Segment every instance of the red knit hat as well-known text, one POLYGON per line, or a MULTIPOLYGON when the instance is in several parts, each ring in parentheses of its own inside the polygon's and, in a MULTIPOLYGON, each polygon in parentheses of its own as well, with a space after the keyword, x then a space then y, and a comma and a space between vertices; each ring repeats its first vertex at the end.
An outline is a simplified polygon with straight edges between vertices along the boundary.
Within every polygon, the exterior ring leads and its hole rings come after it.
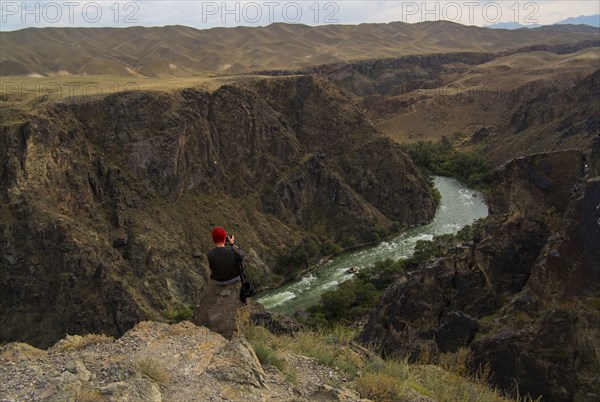
POLYGON ((224 228, 220 227, 214 227, 212 231, 212 237, 215 244, 224 242, 226 237, 226 232, 224 228))

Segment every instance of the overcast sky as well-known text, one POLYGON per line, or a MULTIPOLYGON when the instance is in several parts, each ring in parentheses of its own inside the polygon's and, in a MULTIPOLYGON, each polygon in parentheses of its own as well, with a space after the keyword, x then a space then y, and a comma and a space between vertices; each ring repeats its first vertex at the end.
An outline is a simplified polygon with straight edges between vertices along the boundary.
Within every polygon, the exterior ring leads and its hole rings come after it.
POLYGON ((171 1, 146 0, 132 1, 69 1, 46 1, 26 2, 1 0, 0 5, 1 30, 14 30, 28 27, 69 26, 102 27, 185 25, 200 29, 217 27, 248 26, 263 26, 275 22, 300 23, 309 25, 375 23, 398 21, 414 23, 429 20, 448 20, 465 24, 483 26, 501 22, 517 22, 523 24, 552 24, 570 17, 600 14, 600 4, 599 0, 491 1, 486 0, 480 1, 463 0, 453 1, 356 1, 318 1, 312 0, 280 1, 276 0, 254 1, 199 1, 193 0, 171 1))

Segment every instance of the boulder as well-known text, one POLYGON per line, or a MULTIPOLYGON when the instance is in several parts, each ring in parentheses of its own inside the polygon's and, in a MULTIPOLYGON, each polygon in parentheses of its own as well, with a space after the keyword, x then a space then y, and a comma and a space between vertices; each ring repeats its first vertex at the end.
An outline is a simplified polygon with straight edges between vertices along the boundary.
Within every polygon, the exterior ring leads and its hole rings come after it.
POLYGON ((0 394, 6 400, 29 400, 38 399, 62 401, 84 400, 180 401, 225 399, 240 401, 273 399, 282 400, 294 394, 293 385, 266 375, 251 345, 243 338, 237 338, 229 342, 218 334, 184 321, 173 325, 146 321, 138 324, 118 340, 112 341, 107 338, 95 337, 100 341, 80 343, 80 347, 65 348, 58 345, 47 352, 33 355, 29 349, 15 344, 7 344, 0 349, 0 394), (269 381, 277 385, 270 388, 269 381))
POLYGON ((303 327, 295 318, 290 315, 267 311, 263 306, 257 303, 250 303, 250 320, 253 324, 264 327, 274 334, 283 334, 292 335, 297 332, 301 331, 303 327))

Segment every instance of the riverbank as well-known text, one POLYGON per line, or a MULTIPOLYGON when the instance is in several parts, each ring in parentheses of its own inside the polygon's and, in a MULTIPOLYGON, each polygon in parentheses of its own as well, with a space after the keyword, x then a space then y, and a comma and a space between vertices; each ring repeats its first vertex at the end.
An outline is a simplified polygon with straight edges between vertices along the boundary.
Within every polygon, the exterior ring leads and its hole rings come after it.
POLYGON ((318 267, 313 267, 299 279, 272 290, 263 293, 256 299, 269 310, 287 313, 306 308, 320 301, 320 295, 325 291, 354 276, 346 272, 349 267, 357 267, 363 269, 373 265, 377 261, 389 258, 396 260, 410 258, 418 240, 431 240, 434 236, 455 233, 463 227, 472 223, 477 219, 487 216, 487 208, 482 194, 451 178, 436 176, 433 181, 441 196, 440 203, 434 219, 428 224, 411 229, 380 242, 374 246, 357 247, 352 250, 333 257, 318 267), (472 196, 477 193, 477 197, 472 196))
POLYGON ((342 248, 341 252, 327 255, 322 257, 317 263, 311 265, 303 270, 299 271, 295 277, 285 279, 278 284, 259 288, 258 291, 258 298, 260 298, 260 293, 271 291, 286 285, 300 280, 307 275, 308 275, 317 270, 337 256, 372 247, 375 247, 383 242, 389 241, 394 239, 403 233, 403 232, 419 226, 418 225, 414 225, 401 230, 400 233, 394 233, 377 241, 369 242, 351 246, 346 248, 342 248))

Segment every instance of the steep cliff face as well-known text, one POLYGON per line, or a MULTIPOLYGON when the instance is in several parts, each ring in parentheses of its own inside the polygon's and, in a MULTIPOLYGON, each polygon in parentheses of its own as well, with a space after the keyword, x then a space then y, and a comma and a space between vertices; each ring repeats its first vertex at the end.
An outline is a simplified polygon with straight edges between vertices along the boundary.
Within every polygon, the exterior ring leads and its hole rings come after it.
POLYGON ((44 347, 68 333, 103 332, 119 335, 144 318, 158 319, 196 303, 206 284, 207 270, 203 254, 212 247, 209 233, 213 224, 225 225, 247 251, 249 264, 256 281, 269 282, 275 259, 308 234, 339 241, 343 235, 369 240, 376 224, 385 226, 395 220, 406 227, 431 218, 435 206, 425 179, 398 147, 378 133, 363 115, 327 81, 302 76, 249 84, 244 87, 225 86, 212 94, 191 88, 174 92, 128 92, 41 105, 27 112, 6 111, 0 139, 1 150, 0 269, 0 324, 2 340, 21 340, 44 347), (352 162, 348 169, 339 161, 345 157, 352 162), (358 158, 363 152, 372 158, 358 158))
POLYGON ((274 110, 286 116, 301 146, 320 157, 359 197, 359 203, 365 208, 371 211, 379 222, 385 226, 392 220, 404 225, 427 220, 436 207, 429 196, 429 189, 413 163, 396 144, 376 132, 365 114, 356 112, 355 107, 350 98, 342 94, 332 84, 325 84, 326 80, 309 77, 302 77, 294 80, 294 85, 288 85, 289 80, 265 80, 258 83, 257 90, 267 101, 274 110))
POLYGON ((531 90, 536 95, 528 99, 526 96, 521 102, 513 102, 504 121, 488 130, 483 139, 479 138, 472 138, 472 142, 477 151, 484 154, 492 164, 502 164, 513 155, 521 155, 525 152, 538 153, 569 149, 582 149, 587 153, 591 150, 594 137, 600 132, 600 69, 580 80, 577 84, 564 88, 552 88, 536 93, 534 82, 520 89, 523 94, 531 90))
POLYGON ((549 401, 596 400, 600 394, 596 379, 600 373, 598 362, 598 324, 600 317, 597 301, 600 294, 598 289, 600 229, 596 204, 600 198, 597 171, 589 170, 584 181, 584 165, 581 152, 567 151, 543 155, 535 155, 510 162, 496 173, 496 185, 490 199, 491 215, 474 241, 454 247, 443 257, 404 278, 384 295, 379 307, 373 312, 361 337, 364 343, 377 343, 386 354, 418 356, 425 349, 432 353, 453 352, 460 347, 468 347, 474 352, 476 364, 489 364, 493 372, 492 382, 504 389, 511 390, 517 380, 521 393, 544 396, 549 401))
POLYGON ((554 223, 554 228, 558 229, 559 222, 550 222, 553 218, 561 220, 575 185, 584 174, 585 159, 581 152, 574 150, 533 155, 523 158, 519 158, 501 167, 495 172, 494 183, 490 196, 489 205, 491 214, 509 214, 512 218, 530 216, 537 212, 536 218, 548 224, 554 223))
POLYGON ((582 149, 587 152, 591 147, 591 141, 600 128, 598 50, 599 41, 586 41, 573 46, 536 46, 495 53, 456 53, 417 55, 381 60, 368 60, 311 67, 310 71, 325 76, 360 102, 380 129, 398 142, 437 141, 443 136, 449 137, 458 148, 480 154, 493 165, 499 166, 516 157, 534 153, 544 153, 568 149, 582 149))
POLYGON ((565 401, 596 401, 600 395, 600 388, 597 379, 600 374, 600 310, 598 304, 600 293, 598 286, 600 279, 600 231, 598 205, 600 198, 600 176, 583 182, 569 205, 562 222, 563 226, 548 239, 531 269, 531 274, 523 291, 513 297, 496 315, 495 319, 482 329, 479 339, 471 345, 479 363, 487 362, 497 374, 494 380, 496 384, 508 389, 518 378, 522 390, 537 395, 544 395, 546 400, 565 401))

